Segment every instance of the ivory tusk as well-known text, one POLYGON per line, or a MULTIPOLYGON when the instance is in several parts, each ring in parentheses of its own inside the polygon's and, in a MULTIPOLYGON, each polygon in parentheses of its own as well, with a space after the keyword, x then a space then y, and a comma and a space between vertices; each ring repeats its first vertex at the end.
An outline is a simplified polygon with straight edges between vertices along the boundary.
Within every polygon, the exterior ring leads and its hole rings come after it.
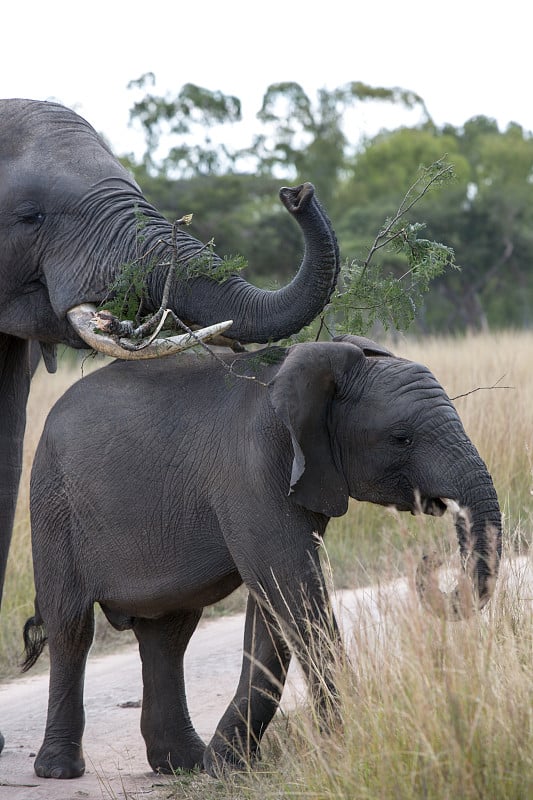
POLYGON ((199 340, 203 341, 224 332, 233 324, 231 320, 212 325, 195 331, 193 336, 187 333, 163 339, 156 339, 146 346, 138 350, 131 350, 122 348, 120 343, 108 335, 96 333, 93 318, 96 312, 96 305, 85 303, 70 309, 67 313, 67 318, 82 340, 86 342, 91 348, 108 356, 124 360, 137 360, 162 357, 175 354, 198 344, 199 340))

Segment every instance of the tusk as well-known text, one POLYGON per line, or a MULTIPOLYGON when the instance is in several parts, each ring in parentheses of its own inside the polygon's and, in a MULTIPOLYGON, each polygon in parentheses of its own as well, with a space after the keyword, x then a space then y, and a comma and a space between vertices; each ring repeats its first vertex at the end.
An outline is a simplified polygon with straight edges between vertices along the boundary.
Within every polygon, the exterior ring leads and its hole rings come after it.
POLYGON ((67 313, 67 318, 82 340, 86 342, 91 348, 108 356, 124 360, 138 360, 172 355, 194 346, 203 341, 224 332, 233 324, 231 320, 212 325, 194 332, 194 336, 188 333, 163 339, 156 339, 144 347, 138 350, 132 350, 124 349, 119 342, 107 335, 96 333, 93 318, 96 312, 96 308, 94 304, 85 303, 70 309, 67 313))

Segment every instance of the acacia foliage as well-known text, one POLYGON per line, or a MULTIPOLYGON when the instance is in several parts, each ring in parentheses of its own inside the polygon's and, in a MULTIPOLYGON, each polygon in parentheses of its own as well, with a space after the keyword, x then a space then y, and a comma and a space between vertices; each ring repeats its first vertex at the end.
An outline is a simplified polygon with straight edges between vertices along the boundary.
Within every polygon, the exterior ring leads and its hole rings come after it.
MULTIPOLYGON (((232 151, 225 140, 217 146, 210 132, 233 127, 240 118, 239 100, 186 85, 174 99, 148 94, 132 108, 132 121, 146 127, 146 154, 140 162, 129 158, 129 165, 152 201, 172 220, 189 211, 194 212, 195 234, 204 240, 214 237, 218 253, 243 253, 250 265, 246 277, 272 287, 289 279, 301 257, 301 234, 276 199, 279 185, 311 180, 329 213, 338 237, 347 281, 384 293, 380 280, 399 279, 409 271, 409 249, 399 248, 397 239, 374 256, 373 272, 363 267, 376 237, 396 212, 421 167, 443 162, 453 165, 454 178, 438 190, 426 193, 403 224, 420 241, 445 244, 461 268, 431 273, 432 291, 413 293, 408 303, 399 302, 397 315, 390 316, 391 325, 405 327, 413 313, 416 325, 428 331, 454 331, 492 327, 521 327, 533 324, 533 136, 515 123, 502 132, 491 118, 474 117, 459 127, 434 125, 421 97, 404 89, 373 87, 354 82, 332 91, 320 90, 314 100, 297 84, 289 82, 268 86, 257 119, 257 128, 248 147, 232 151), (415 123, 385 130, 363 139, 353 122, 362 103, 387 104, 419 114, 415 123), (156 144, 169 140, 165 155, 158 162, 156 144), (172 159, 179 150, 181 160, 172 159)), ((393 301, 393 282, 387 296, 393 301)))

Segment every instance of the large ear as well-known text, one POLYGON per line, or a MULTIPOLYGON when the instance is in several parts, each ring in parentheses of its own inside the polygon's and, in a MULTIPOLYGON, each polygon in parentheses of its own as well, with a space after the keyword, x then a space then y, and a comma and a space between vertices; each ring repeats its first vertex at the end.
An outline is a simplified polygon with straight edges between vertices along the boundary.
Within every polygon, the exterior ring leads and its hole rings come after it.
POLYGON ((393 353, 374 341, 368 338, 351 334, 345 334, 334 337, 333 341, 338 342, 348 342, 360 348, 367 357, 394 357, 393 353))
POLYGON ((294 454, 290 484, 290 491, 298 503, 312 511, 329 516, 341 516, 347 511, 349 492, 344 475, 335 463, 331 446, 328 419, 329 408, 337 387, 346 373, 363 364, 365 357, 361 349, 347 342, 320 342, 295 345, 290 351, 278 373, 269 385, 270 400, 277 414, 289 431, 294 454))

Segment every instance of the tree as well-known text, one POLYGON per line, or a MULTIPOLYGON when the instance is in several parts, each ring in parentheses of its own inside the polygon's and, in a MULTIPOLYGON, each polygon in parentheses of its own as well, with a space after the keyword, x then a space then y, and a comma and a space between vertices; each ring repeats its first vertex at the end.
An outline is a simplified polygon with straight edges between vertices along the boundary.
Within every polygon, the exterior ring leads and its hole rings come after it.
MULTIPOLYGON (((389 89, 352 82, 331 91, 320 89, 313 100, 294 81, 268 86, 258 116, 258 129, 249 148, 231 150, 225 136, 222 144, 216 144, 210 134, 240 121, 239 100, 187 84, 174 98, 148 94, 133 106, 132 116, 145 130, 147 149, 142 165, 130 164, 149 196, 172 219, 192 210, 198 237, 205 240, 214 236, 219 254, 245 252, 250 256, 250 277, 266 284, 277 279, 284 282, 300 248, 299 236, 279 207, 275 196, 280 182, 312 181, 334 224, 345 263, 363 261, 377 233, 395 211, 420 164, 433 164, 445 156, 454 167, 455 180, 438 191, 424 195, 417 207, 417 219, 425 224, 423 236, 429 241, 447 243, 455 253, 462 271, 452 271, 434 281, 434 290, 417 310, 417 323, 429 330, 463 330, 467 328, 533 324, 533 136, 516 124, 501 132, 493 119, 475 116, 458 129, 448 124, 439 129, 431 120, 421 97, 400 88, 389 89), (384 130, 370 139, 354 136, 353 115, 364 102, 387 103, 394 107, 419 110, 420 122, 414 126, 384 130), (174 137, 169 153, 162 157, 161 137, 174 137)), ((406 258, 393 247, 379 250, 381 269, 397 278, 405 273, 406 258)), ((131 85, 144 87, 149 80, 145 76, 131 85)))
MULTIPOLYGON (((140 123, 145 135, 146 147, 143 162, 148 171, 177 174, 181 177, 190 177, 198 175, 222 174, 230 170, 238 155, 222 143, 213 143, 208 132, 215 126, 241 121, 241 103, 237 97, 210 90, 189 83, 184 85, 175 97, 147 93, 141 100, 135 102, 130 112, 130 121, 140 123), (158 164, 158 147, 163 136, 177 136, 180 143, 169 148, 158 164)), ((146 73, 139 78, 129 83, 128 88, 144 88, 155 83, 155 76, 151 73, 146 73)))
POLYGON ((331 91, 319 89, 315 103, 307 96, 300 85, 294 82, 284 82, 270 85, 264 96, 262 106, 257 116, 259 120, 267 129, 266 133, 259 133, 254 138, 252 150, 258 156, 261 170, 297 180, 311 179, 316 186, 322 200, 328 209, 347 161, 359 145, 359 141, 349 139, 344 128, 348 110, 360 102, 374 102, 399 104, 406 108, 420 107, 425 119, 429 119, 423 100, 413 92, 398 88, 371 87, 360 82, 350 82, 331 91))
MULTIPOLYGON (((445 242, 453 248, 461 270, 447 273, 436 281, 417 318, 420 325, 434 330, 481 329, 486 327, 530 324, 533 311, 533 218, 533 139, 518 126, 511 125, 503 134, 492 120, 479 116, 469 121, 461 128, 446 126, 439 130, 429 123, 421 127, 384 132, 366 143, 365 148, 355 156, 338 191, 331 210, 343 251, 359 254, 365 250, 382 215, 392 213, 397 194, 417 162, 428 163, 444 153, 454 166, 456 175, 454 182, 425 198, 417 209, 418 218, 425 223, 428 239, 445 242)), ((401 269, 396 254, 390 253, 385 255, 387 267, 393 271, 401 269)))

